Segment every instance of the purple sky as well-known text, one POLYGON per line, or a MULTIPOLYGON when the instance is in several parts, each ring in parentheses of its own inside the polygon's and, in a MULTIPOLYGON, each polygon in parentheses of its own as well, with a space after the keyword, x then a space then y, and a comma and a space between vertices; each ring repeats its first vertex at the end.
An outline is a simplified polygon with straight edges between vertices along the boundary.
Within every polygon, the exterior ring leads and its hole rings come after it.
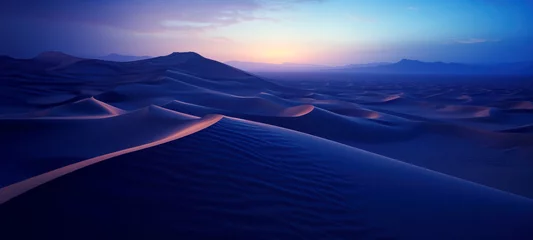
POLYGON ((532 60, 533 44, 533 2, 525 0, 343 0, 126 0, 5 0, 0 2, 0 33, 3 39, 0 45, 0 53, 17 57, 30 57, 47 50, 56 50, 83 56, 99 56, 111 53, 158 56, 177 51, 194 51, 208 57, 223 61, 236 60, 278 63, 285 62, 313 63, 334 65, 383 61, 396 61, 404 57, 429 61, 484 62, 506 62, 532 60))

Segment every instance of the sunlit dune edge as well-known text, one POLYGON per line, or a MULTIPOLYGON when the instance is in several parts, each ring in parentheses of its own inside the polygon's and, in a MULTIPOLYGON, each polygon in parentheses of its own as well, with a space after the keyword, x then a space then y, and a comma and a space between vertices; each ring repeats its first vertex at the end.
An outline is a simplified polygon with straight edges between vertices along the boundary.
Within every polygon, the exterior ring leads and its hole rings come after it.
POLYGON ((384 76, 320 73, 281 74, 281 79, 249 73, 189 52, 129 62, 116 62, 77 58, 53 52, 30 60, 0 59, 0 151, 4 157, 0 164, 0 216, 1 227, 26 226, 28 230, 19 234, 28 238, 85 233, 88 239, 122 233, 140 238, 166 238, 168 234, 177 233, 193 238, 239 233, 248 239, 250 234, 270 239, 333 239, 344 238, 381 239, 454 239, 507 238, 513 234, 533 235, 528 217, 533 215, 533 191, 527 183, 533 181, 533 147, 531 99, 533 91, 526 87, 529 79, 518 78, 513 81, 470 76, 466 78, 389 75, 384 76))
POLYGON ((26 192, 34 188, 67 174, 77 170, 105 160, 124 154, 155 146, 178 139, 202 130, 214 124, 223 117, 220 115, 210 115, 190 123, 185 124, 177 130, 166 137, 156 141, 107 154, 75 163, 22 181, 5 187, 0 189, 0 204, 2 204, 17 196, 26 192))
POLYGON ((441 233, 434 238, 451 239, 465 237, 472 239, 510 236, 527 236, 530 232, 526 218, 533 213, 532 200, 349 146, 297 131, 238 118, 223 117, 211 126, 186 137, 129 153, 113 156, 113 160, 101 162, 66 175, 7 202, 1 210, 12 219, 5 222, 8 226, 25 222, 35 231, 22 234, 32 236, 45 229, 45 236, 53 235, 62 227, 66 233, 75 233, 86 227, 77 222, 89 222, 93 230, 83 236, 94 237, 120 234, 159 237, 174 233, 200 237, 212 234, 247 233, 275 236, 321 238, 340 236, 374 239, 384 236, 397 239, 424 239, 434 237, 435 232, 441 233), (60 211, 74 206, 88 206, 70 211, 60 211), (57 211, 56 221, 44 221, 57 211), (223 224, 228 221, 237 223, 228 227, 223 224), (29 213, 37 215, 28 220, 29 213), (485 229, 495 224, 498 228, 485 229), (450 227, 459 231, 449 231, 450 227))

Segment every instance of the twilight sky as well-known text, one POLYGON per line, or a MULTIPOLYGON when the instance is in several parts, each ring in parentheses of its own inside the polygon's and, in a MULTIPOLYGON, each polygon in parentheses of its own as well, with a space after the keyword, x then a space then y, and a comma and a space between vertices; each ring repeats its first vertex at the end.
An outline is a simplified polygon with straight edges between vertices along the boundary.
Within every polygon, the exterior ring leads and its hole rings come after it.
POLYGON ((234 60, 276 63, 287 62, 309 63, 335 65, 385 61, 395 61, 406 58, 428 61, 465 62, 473 63, 502 62, 533 60, 533 1, 529 0, 46 0, 1 0, 0 5, 0 55, 8 55, 16 57, 31 57, 42 51, 56 50, 80 56, 99 56, 111 53, 157 56, 182 51, 195 51, 207 57, 222 61, 234 60))

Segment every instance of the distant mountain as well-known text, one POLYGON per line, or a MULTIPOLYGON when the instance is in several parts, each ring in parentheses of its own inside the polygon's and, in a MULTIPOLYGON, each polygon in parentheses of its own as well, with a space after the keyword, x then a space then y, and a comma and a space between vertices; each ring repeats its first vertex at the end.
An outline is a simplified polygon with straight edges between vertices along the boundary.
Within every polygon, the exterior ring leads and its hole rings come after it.
POLYGON ((95 81, 135 82, 150 79, 155 82, 164 81, 168 78, 180 79, 191 84, 208 85, 216 83, 219 87, 231 89, 237 88, 241 91, 249 90, 253 92, 257 90, 256 87, 267 87, 271 89, 281 89, 285 88, 247 72, 211 59, 206 58, 197 53, 191 52, 177 52, 164 56, 135 61, 125 62, 108 61, 97 59, 87 59, 79 58, 58 52, 46 52, 30 59, 16 59, 8 57, 0 57, 0 81, 12 75, 17 77, 21 73, 29 74, 26 79, 35 79, 35 81, 74 81, 80 79, 95 81))
MULTIPOLYGON (((325 71, 396 74, 502 74, 533 75, 533 61, 492 64, 467 64, 459 63, 427 62, 405 59, 395 63, 387 63, 383 62, 362 64, 353 64, 341 66, 333 66, 306 64, 290 63, 275 64, 251 62, 230 61, 225 64, 214 60, 208 59, 194 52, 177 52, 164 56, 151 58, 147 56, 124 56, 116 54, 111 54, 105 57, 94 59, 82 58, 55 51, 49 51, 40 54, 30 59, 17 59, 6 56, 0 56, 0 70, 7 72, 14 72, 18 69, 23 69, 27 72, 44 71, 79 71, 75 68, 93 68, 96 73, 103 73, 120 72, 124 69, 133 70, 130 66, 138 64, 149 64, 151 69, 155 70, 164 69, 178 69, 184 72, 213 79, 221 79, 239 77, 247 78, 253 76, 250 72, 302 72, 325 71)), ((143 66, 144 70, 149 69, 143 66)))
POLYGON ((55 51, 48 51, 38 54, 35 58, 34 56, 33 60, 44 63, 50 64, 50 67, 47 69, 51 69, 63 67, 80 61, 85 59, 69 55, 61 52, 55 51))
POLYGON ((33 58, 33 59, 41 61, 53 61, 73 59, 83 59, 78 57, 77 57, 63 53, 64 52, 54 51, 48 51, 40 53, 38 55, 33 58))
POLYGON ((416 60, 402 59, 401 61, 390 64, 385 64, 374 66, 338 68, 334 70, 339 71, 346 71, 370 73, 404 74, 533 74, 533 62, 508 63, 498 64, 488 64, 484 65, 478 64, 449 63, 439 62, 424 62, 416 60))
POLYGON ((355 69, 371 67, 375 67, 385 65, 389 65, 393 63, 387 62, 376 62, 374 63, 356 64, 351 64, 337 67, 334 69, 346 69, 344 70, 351 69, 355 69))
POLYGON ((114 53, 108 55, 95 58, 97 59, 109 61, 122 62, 126 62, 142 60, 151 58, 153 57, 147 56, 136 56, 122 55, 114 53))
POLYGON ((251 72, 295 72, 316 71, 329 69, 333 68, 331 66, 319 65, 307 64, 291 63, 273 64, 269 63, 249 62, 234 61, 230 61, 225 63, 236 68, 251 72))
POLYGON ((67 66, 75 63, 86 59, 69 55, 61 52, 55 51, 48 51, 39 54, 31 59, 17 59, 5 56, 0 57, 0 70, 4 72, 4 73, 21 71, 28 72, 40 72, 49 70, 53 70, 67 66))
MULTIPOLYGON (((121 76, 121 77, 140 74, 140 75, 179 74, 188 78, 203 78, 211 80, 245 80, 261 82, 259 78, 247 72, 227 65, 217 61, 206 58, 197 53, 191 52, 174 52, 174 53, 164 56, 135 61, 123 62, 101 60, 99 59, 83 59, 72 64, 52 68, 54 69, 47 68, 44 70, 52 70, 55 72, 73 76, 90 73, 92 78, 99 79, 103 79, 114 76, 121 76)), ((57 54, 58 59, 68 58, 66 54, 57 54)), ((28 66, 28 64, 18 64, 22 67, 28 66)), ((34 58, 26 61, 37 62, 34 58)), ((43 69, 39 64, 36 69, 43 69)))
POLYGON ((74 64, 85 59, 69 55, 61 52, 53 51, 49 51, 47 52, 43 52, 32 58, 26 59, 18 59, 7 56, 0 56, 0 72, 5 75, 12 74, 17 74, 21 72, 30 73, 41 74, 47 71, 53 70, 74 64))
POLYGON ((169 67, 173 69, 177 69, 183 71, 184 73, 188 73, 207 78, 220 80, 224 79, 245 78, 256 77, 244 71, 214 60, 206 58, 195 52, 175 52, 169 55, 137 61, 140 63, 148 63, 152 65, 169 67))
POLYGON ((416 60, 403 59, 397 63, 386 65, 378 66, 373 69, 382 72, 402 73, 421 74, 466 74, 479 73, 484 71, 483 67, 479 66, 456 63, 432 62, 424 62, 416 60))

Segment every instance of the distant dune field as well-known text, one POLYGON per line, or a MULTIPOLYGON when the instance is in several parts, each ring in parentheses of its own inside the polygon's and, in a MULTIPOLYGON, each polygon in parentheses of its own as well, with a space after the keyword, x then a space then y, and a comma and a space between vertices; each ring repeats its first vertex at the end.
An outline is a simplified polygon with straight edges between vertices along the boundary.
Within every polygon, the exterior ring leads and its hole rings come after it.
POLYGON ((330 72, 249 73, 190 52, 126 62, 78 58, 57 52, 48 52, 31 59, 0 58, 0 239, 286 239, 533 239, 533 82, 529 76, 478 76, 382 74, 330 72))

